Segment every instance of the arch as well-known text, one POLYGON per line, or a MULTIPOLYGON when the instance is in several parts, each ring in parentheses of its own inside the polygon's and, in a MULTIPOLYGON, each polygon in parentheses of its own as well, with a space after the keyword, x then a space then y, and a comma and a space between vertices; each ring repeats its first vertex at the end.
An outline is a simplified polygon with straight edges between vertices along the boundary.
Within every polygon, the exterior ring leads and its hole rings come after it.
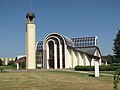
POLYGON ((52 34, 48 34, 45 38, 44 41, 46 41, 48 37, 52 36, 56 36, 56 35, 60 37, 61 37, 65 44, 66 42, 65 37, 57 33, 50 33, 52 34))
POLYGON ((46 45, 48 41, 52 39, 54 42, 55 40, 57 44, 58 42, 57 47, 57 68, 61 68, 59 69, 65 68, 65 47, 66 43, 65 38, 61 35, 56 33, 52 33, 52 34, 47 35, 43 42, 43 48, 44 52, 43 50, 44 56, 43 55, 44 58, 43 59, 44 63, 43 61, 44 67, 44 68, 48 66, 44 65, 48 62, 45 61, 47 60, 46 55, 47 57, 46 53, 47 55, 47 46, 46 45))
POLYGON ((36 46, 36 51, 37 49, 38 45, 40 41, 37 41, 36 46))
POLYGON ((63 68, 63 64, 62 66, 64 58, 62 57, 65 55, 62 54, 63 52, 62 53, 63 49, 61 49, 65 47, 64 46, 63 47, 64 43, 63 44, 62 46, 62 42, 58 37, 54 36, 51 36, 47 38, 46 43, 49 39, 53 39, 57 41, 58 41, 59 44, 56 45, 58 45, 57 48, 57 52, 58 50, 57 54, 58 52, 57 59, 57 64, 58 66, 56 67, 62 69, 63 68))
POLYGON ((48 70, 50 68, 57 69, 57 53, 56 55, 57 51, 57 48, 56 41, 55 41, 51 39, 49 39, 46 43, 46 54, 47 60, 46 58, 47 63, 46 61, 47 67, 48 70), (51 42, 51 40, 54 44, 53 48, 51 47, 53 50, 53 54, 52 57, 54 58, 49 58, 51 57, 50 54, 50 49, 49 42, 51 42))
POLYGON ((53 41, 49 41, 48 43, 49 51, 49 68, 53 68, 54 70, 54 63, 55 65, 54 60, 54 42, 53 41))

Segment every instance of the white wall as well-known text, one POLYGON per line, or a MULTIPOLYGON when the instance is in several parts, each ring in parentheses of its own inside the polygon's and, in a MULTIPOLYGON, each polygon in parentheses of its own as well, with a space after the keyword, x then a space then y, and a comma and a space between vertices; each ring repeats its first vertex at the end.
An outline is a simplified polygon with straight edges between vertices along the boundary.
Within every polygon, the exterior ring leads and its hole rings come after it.
POLYGON ((65 58, 66 56, 65 61, 65 68, 72 68, 72 64, 71 55, 71 49, 67 48, 66 49, 66 54, 65 58))
POLYGON ((80 53, 78 54, 79 58, 79 64, 77 65, 84 66, 84 59, 83 61, 84 57, 83 59, 83 53, 80 53))
MULTIPOLYGON (((90 66, 91 64, 91 58, 90 58, 84 53, 79 52, 74 50, 71 48, 67 48, 66 51, 66 58, 67 56, 65 63, 65 68, 73 68, 78 65, 83 66, 90 66)), ((93 63, 93 62, 92 61, 92 63, 93 63)))
POLYGON ((84 54, 85 66, 90 66, 90 62, 88 56, 85 54, 84 54))
MULTIPOLYGON (((98 50, 96 50, 94 54, 96 56, 100 57, 99 61, 99 65, 101 65, 101 56, 98 50)), ((95 59, 92 59, 92 63, 91 63, 93 67, 94 65, 95 61, 94 63, 95 59)))
POLYGON ((77 51, 71 50, 72 52, 72 61, 73 63, 72 68, 73 68, 78 65, 77 61, 78 63, 77 58, 77 51))

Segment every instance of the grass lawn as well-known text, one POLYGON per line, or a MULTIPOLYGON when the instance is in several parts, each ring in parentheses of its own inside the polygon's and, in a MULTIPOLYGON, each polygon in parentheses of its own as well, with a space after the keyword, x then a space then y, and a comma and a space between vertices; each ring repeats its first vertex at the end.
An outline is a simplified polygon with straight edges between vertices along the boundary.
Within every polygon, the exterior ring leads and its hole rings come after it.
POLYGON ((100 71, 100 73, 107 74, 109 74, 114 75, 115 71, 100 71))
MULTIPOLYGON (((100 71, 100 74, 105 74, 114 75, 115 71, 100 71)), ((94 71, 85 71, 87 72, 94 73, 94 71)))
POLYGON ((0 68, 3 68, 3 70, 16 70, 18 68, 11 66, 0 66, 0 68))
POLYGON ((113 77, 109 76, 100 76, 99 78, 91 77, 90 78, 89 74, 84 74, 76 72, 72 72, 58 71, 53 71, 47 70, 49 71, 43 70, 40 71, 34 70, 30 71, 22 72, 6 72, 0 73, 0 90, 113 90, 113 77))

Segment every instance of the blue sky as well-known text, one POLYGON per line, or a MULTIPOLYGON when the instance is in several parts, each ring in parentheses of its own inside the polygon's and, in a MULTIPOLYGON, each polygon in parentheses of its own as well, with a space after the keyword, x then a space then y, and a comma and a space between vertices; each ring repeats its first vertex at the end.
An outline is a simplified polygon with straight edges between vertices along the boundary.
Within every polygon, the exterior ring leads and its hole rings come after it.
MULTIPOLYGON (((43 40, 47 34, 54 32, 62 34, 68 37, 73 37, 92 36, 98 36, 99 40, 99 45, 102 55, 114 54, 113 53, 112 48, 113 44, 113 40, 115 37, 117 32, 120 27, 120 0, 31 0, 32 2, 31 9, 34 13, 36 17, 37 33, 37 41, 39 40, 43 40)), ((22 55, 25 54, 25 41, 26 35, 25 37, 26 25, 26 19, 25 17, 27 12, 29 12, 29 0, 0 0, 0 57, 14 57, 18 55, 22 55)))

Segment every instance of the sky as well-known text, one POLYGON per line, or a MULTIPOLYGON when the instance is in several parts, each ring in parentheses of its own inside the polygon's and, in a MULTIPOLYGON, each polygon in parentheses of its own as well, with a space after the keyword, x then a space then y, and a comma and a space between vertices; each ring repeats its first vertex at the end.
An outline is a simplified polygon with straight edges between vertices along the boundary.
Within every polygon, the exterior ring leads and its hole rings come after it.
POLYGON ((30 6, 31 6, 31 10, 35 15, 35 21, 37 26, 36 30, 37 34, 36 38, 38 39, 36 41, 42 40, 49 34, 54 32, 57 33, 64 35, 67 37, 71 38, 89 36, 98 36, 99 40, 99 47, 102 55, 114 54, 112 50, 113 46, 113 41, 115 38, 117 33, 120 28, 120 0, 31 0, 31 5, 30 4, 30 0, 0 0, 0 57, 15 57, 18 55, 22 55, 26 54, 26 15, 30 10, 30 6))

